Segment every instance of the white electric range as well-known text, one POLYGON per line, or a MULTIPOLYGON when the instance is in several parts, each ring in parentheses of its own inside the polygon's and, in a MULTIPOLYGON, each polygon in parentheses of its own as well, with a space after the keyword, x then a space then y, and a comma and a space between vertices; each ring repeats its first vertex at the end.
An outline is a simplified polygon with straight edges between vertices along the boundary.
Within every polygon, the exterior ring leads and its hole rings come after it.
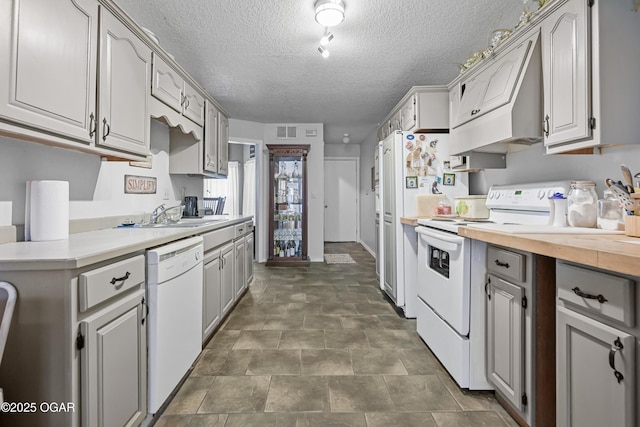
POLYGON ((418 291, 417 332, 449 372, 460 387, 479 390, 494 388, 487 382, 485 372, 485 311, 484 288, 486 277, 486 243, 457 235, 459 227, 484 227, 496 229, 501 227, 522 226, 542 226, 550 221, 550 203, 548 198, 557 192, 568 194, 570 181, 557 181, 544 183, 492 186, 487 196, 487 205, 490 209, 490 220, 477 222, 461 220, 419 219, 416 229, 418 236, 418 291))

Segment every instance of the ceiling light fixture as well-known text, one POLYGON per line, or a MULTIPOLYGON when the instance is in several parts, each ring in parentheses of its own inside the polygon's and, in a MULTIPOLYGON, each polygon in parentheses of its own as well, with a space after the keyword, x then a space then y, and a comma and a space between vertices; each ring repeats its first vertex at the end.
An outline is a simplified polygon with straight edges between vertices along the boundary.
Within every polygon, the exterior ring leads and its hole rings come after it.
POLYGON ((334 26, 340 24, 344 19, 344 14, 345 10, 343 0, 318 0, 315 4, 315 18, 318 23, 323 26, 328 27, 334 26))
POLYGON ((334 36, 331 32, 329 32, 326 30, 324 35, 323 36, 320 40, 320 42, 321 46, 325 47, 333 40, 334 36))
POLYGON ((330 56, 330 52, 326 49, 321 46, 317 48, 319 49, 318 50, 321 54, 323 58, 328 58, 330 56))
POLYGON ((343 136, 342 142, 345 144, 349 143, 350 141, 349 133, 344 133, 344 138, 343 136))

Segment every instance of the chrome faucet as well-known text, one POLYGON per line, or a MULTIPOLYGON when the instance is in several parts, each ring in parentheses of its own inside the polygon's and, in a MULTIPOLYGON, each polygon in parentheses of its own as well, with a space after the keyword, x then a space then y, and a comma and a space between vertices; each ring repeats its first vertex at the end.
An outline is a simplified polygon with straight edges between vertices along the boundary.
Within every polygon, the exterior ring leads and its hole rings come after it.
POLYGON ((164 217, 163 221, 166 220, 166 209, 164 204, 161 204, 152 211, 150 219, 150 223, 156 224, 160 222, 160 217, 164 217))

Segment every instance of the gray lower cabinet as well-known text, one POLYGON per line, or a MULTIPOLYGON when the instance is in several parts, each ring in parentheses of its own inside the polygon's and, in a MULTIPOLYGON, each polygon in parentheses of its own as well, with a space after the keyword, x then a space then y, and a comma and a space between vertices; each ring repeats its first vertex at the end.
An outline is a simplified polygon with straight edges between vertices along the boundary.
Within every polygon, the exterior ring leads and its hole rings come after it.
POLYGON ((395 245, 395 224, 392 222, 385 221, 383 223, 383 244, 384 248, 383 252, 384 266, 384 287, 386 292, 395 301, 397 297, 396 288, 396 270, 395 245))
POLYGON ((598 427, 603 426, 638 427, 638 369, 639 363, 637 349, 640 330, 635 319, 637 309, 640 305, 640 295, 637 291, 638 279, 580 265, 558 261, 556 269, 557 302, 556 311, 557 320, 556 387, 556 426, 561 427, 598 427))
POLYGON ((235 264, 234 285, 235 299, 239 299, 246 288, 245 271, 245 260, 246 256, 245 251, 245 242, 244 238, 240 238, 234 242, 235 260, 234 262, 235 264))
POLYGON ((557 426, 588 427, 612 426, 623 427, 636 426, 635 421, 635 337, 618 329, 608 326, 603 323, 562 307, 557 307, 557 314, 557 362, 557 426))
POLYGON ((80 326, 86 345, 81 354, 81 377, 82 426, 130 426, 139 425, 146 416, 146 359, 146 326, 144 320, 146 308, 144 304, 144 290, 141 289, 127 297, 109 305, 81 322, 80 326))
POLYGON ((254 241, 253 232, 245 236, 245 258, 244 262, 245 274, 245 289, 253 278, 253 261, 254 241))
POLYGON ((220 322, 222 313, 221 297, 222 271, 221 250, 215 250, 206 254, 204 262, 204 288, 203 303, 203 343, 220 322))
POLYGON ((222 316, 226 315, 233 305, 235 299, 234 284, 234 262, 235 258, 234 253, 234 245, 232 241, 220 249, 221 254, 220 258, 222 263, 221 270, 221 296, 222 316))
POLYGON ((525 319, 522 301, 525 294, 525 289, 490 274, 488 278, 486 291, 487 305, 487 377, 496 388, 509 400, 512 405, 522 411, 522 399, 524 388, 524 370, 525 319))

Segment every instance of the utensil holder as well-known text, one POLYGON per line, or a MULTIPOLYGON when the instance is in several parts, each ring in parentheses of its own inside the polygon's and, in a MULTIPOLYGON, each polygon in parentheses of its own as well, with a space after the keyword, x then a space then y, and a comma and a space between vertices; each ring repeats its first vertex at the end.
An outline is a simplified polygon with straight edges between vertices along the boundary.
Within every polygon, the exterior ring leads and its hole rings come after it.
POLYGON ((625 235, 633 237, 640 237, 640 216, 634 215, 626 215, 625 218, 625 235))

